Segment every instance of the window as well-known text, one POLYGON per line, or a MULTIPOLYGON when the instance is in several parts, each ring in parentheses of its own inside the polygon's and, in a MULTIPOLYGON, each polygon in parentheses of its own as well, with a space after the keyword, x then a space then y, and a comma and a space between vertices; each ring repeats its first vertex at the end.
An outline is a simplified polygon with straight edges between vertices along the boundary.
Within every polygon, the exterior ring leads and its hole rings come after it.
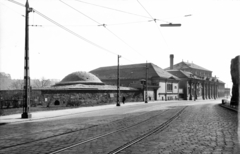
POLYGON ((173 86, 172 83, 168 83, 167 86, 167 91, 172 91, 173 90, 173 86))

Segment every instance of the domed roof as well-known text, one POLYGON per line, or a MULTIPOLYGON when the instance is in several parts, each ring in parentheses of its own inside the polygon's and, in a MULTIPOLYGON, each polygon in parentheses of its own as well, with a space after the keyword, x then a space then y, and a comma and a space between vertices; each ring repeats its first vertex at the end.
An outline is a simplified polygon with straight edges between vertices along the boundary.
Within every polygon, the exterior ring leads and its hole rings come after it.
POLYGON ((97 77, 91 73, 79 71, 80 72, 74 72, 70 74, 63 78, 60 82, 55 85, 56 86, 64 85, 81 84, 103 84, 101 80, 97 77))

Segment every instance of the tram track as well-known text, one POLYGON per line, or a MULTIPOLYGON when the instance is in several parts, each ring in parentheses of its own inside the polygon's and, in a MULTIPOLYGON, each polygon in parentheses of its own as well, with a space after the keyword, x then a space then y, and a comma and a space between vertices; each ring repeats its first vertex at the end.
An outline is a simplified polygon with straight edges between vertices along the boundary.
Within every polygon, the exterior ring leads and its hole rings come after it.
MULTIPOLYGON (((27 141, 22 143, 16 144, 9 146, 1 147, 0 149, 0 154, 1 152, 1 151, 10 148, 16 148, 22 146, 27 146, 27 145, 36 143, 46 141, 50 139, 57 138, 66 135, 68 135, 85 130, 100 126, 101 124, 99 125, 95 125, 82 129, 71 131, 64 133, 59 134, 47 137, 35 140, 27 141)), ((112 134, 120 131, 121 130, 126 130, 130 128, 150 120, 151 119, 155 118, 163 114, 169 110, 164 110, 164 111, 159 114, 159 113, 155 115, 155 112, 153 116, 151 116, 148 118, 135 124, 128 127, 123 127, 117 130, 100 135, 99 135, 96 137, 91 138, 81 142, 85 143, 94 140, 95 140, 104 136, 112 134)), ((142 113, 144 114, 136 115, 131 115, 131 117, 120 119, 110 122, 111 123, 123 123, 129 121, 130 121, 135 118, 149 114, 150 113, 142 113)))
MULTIPOLYGON (((157 126, 152 129, 146 131, 148 132, 144 133, 141 133, 141 135, 130 141, 120 146, 113 150, 110 150, 109 154, 114 154, 118 153, 135 144, 146 138, 151 135, 152 135, 157 132, 163 131, 165 129, 184 111, 187 106, 183 108, 175 114, 169 118, 164 122, 157 126)), ((87 143, 95 141, 111 135, 117 133, 126 131, 150 121, 151 119, 156 118, 164 113, 161 113, 161 114, 154 116, 148 119, 136 124, 132 125, 128 127, 119 129, 108 133, 97 136, 94 137, 84 141, 79 142, 75 144, 62 148, 55 151, 50 152, 50 154, 55 154, 59 153, 64 152, 67 150, 83 145, 87 143)))
POLYGON ((128 148, 133 145, 150 136, 157 132, 163 131, 164 129, 168 127, 170 123, 174 120, 184 111, 186 107, 181 110, 175 115, 162 124, 146 133, 127 143, 123 145, 108 153, 109 154, 116 154, 128 148))

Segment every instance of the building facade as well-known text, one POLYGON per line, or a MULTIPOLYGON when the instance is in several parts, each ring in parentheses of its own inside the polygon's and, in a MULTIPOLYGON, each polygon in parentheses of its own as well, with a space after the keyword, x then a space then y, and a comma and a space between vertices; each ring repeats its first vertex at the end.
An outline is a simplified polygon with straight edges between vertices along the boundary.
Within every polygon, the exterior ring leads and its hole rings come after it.
MULTIPOLYGON (((119 66, 120 73, 119 77, 121 86, 137 88, 137 89, 142 90, 143 94, 144 98, 147 91, 148 95, 148 99, 151 100, 178 100, 179 96, 179 83, 180 79, 177 77, 171 74, 152 63, 140 63, 142 64, 124 65, 119 66), (148 88, 146 91, 146 87, 148 88), (147 87, 146 85, 147 82, 147 87)), ((97 76, 100 80, 106 84, 111 85, 117 85, 117 66, 110 66, 106 67, 102 67, 95 69, 89 72, 97 76)))
POLYGON ((174 56, 170 54, 170 67, 166 68, 165 70, 181 79, 179 83, 180 93, 179 95, 181 99, 187 100, 208 99, 215 99, 219 97, 224 97, 224 91, 225 83, 221 81, 215 77, 212 77, 212 71, 206 69, 193 63, 183 62, 183 61, 174 65, 173 60, 174 56))
MULTIPOLYGON (((51 87, 41 88, 35 89, 31 89, 31 98, 30 105, 35 106, 40 105, 49 107, 51 105, 74 106, 89 106, 101 104, 108 104, 117 102, 117 86, 104 84, 101 80, 94 75, 90 73, 86 72, 73 72, 65 77, 58 83, 51 87)), ((0 90, 0 108, 7 108, 22 107, 23 98, 23 90, 0 90)), ((120 100, 124 96, 127 102, 139 102, 143 100, 142 91, 134 88, 121 86, 120 100)))

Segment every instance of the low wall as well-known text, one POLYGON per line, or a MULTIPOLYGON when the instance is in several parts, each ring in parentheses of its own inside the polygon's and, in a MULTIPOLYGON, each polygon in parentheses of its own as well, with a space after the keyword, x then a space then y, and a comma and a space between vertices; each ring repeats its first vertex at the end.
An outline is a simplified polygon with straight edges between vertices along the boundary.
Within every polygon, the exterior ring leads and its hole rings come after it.
MULTIPOLYGON (((92 90, 94 91, 84 90, 33 90, 31 93, 31 106, 41 105, 44 106, 58 105, 71 106, 88 106, 105 104, 116 103, 117 99, 117 91, 108 91, 106 90, 102 91, 92 90)), ((0 97, 2 106, 7 107, 21 107, 22 105, 23 91, 21 90, 3 90, 5 91, 0 91, 0 97)), ((134 90, 125 90, 120 92, 120 101, 123 101, 122 100, 123 95, 126 99, 125 102, 138 102, 143 101, 143 98, 142 91, 134 90)))

